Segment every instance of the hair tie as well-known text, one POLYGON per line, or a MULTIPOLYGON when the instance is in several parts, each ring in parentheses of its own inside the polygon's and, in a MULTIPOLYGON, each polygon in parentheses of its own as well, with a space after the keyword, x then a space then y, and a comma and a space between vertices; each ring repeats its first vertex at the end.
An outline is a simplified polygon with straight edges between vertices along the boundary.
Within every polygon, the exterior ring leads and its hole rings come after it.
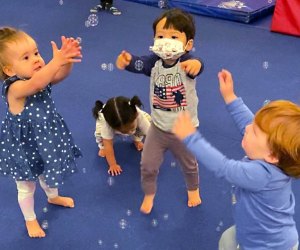
POLYGON ((103 104, 102 108, 99 110, 99 111, 101 114, 105 106, 105 104, 103 104))

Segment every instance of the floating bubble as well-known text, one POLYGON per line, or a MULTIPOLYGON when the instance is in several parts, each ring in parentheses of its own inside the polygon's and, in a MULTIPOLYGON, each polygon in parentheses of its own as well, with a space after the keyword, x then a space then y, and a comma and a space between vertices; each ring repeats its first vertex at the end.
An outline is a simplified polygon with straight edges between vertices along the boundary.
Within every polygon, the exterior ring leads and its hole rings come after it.
POLYGON ((132 212, 129 208, 126 212, 127 216, 131 216, 132 214, 132 212))
POLYGON ((98 241, 98 245, 101 246, 103 245, 103 242, 100 238, 98 241))
POLYGON ((194 46, 191 51, 194 52, 196 51, 196 48, 194 46))
POLYGON ((135 63, 135 69, 139 71, 142 71, 144 64, 143 66, 143 61, 139 60, 138 59, 135 63))
POLYGON ((114 248, 116 249, 120 248, 119 247, 118 243, 114 243, 114 248))
POLYGON ((164 214, 163 217, 164 220, 168 220, 169 216, 168 214, 164 214))
POLYGON ((263 67, 264 69, 268 69, 269 68, 269 64, 266 60, 264 63, 263 61, 263 67))
POLYGON ((114 67, 114 64, 112 63, 108 63, 107 66, 108 71, 111 71, 109 72, 113 71, 114 67))
POLYGON ((82 172, 85 174, 87 172, 85 167, 84 169, 83 167, 82 172))
POLYGON ((167 7, 167 4, 165 0, 162 0, 158 1, 158 6, 159 8, 163 8, 167 7))
POLYGON ((88 27, 92 26, 90 25, 90 21, 88 20, 85 21, 85 26, 88 27))
POLYGON ((109 177, 107 181, 107 182, 109 186, 113 186, 114 185, 114 181, 113 177, 109 177))
POLYGON ((151 224, 153 227, 157 227, 158 225, 158 221, 156 219, 152 219, 151 224))
POLYGON ((80 44, 82 43, 82 38, 81 37, 77 37, 76 39, 79 45, 80 44))
POLYGON ((121 229, 126 229, 128 225, 127 221, 125 219, 121 219, 119 222, 119 225, 121 229))
POLYGON ((263 107, 264 106, 270 103, 270 100, 266 99, 263 103, 263 107))
POLYGON ((221 229, 218 225, 216 228, 217 233, 218 232, 222 231, 221 230, 221 229))
POLYGON ((101 69, 104 70, 108 69, 107 68, 107 64, 106 63, 102 63, 101 65, 101 69))
POLYGON ((44 229, 48 229, 48 222, 49 221, 46 220, 42 221, 42 225, 40 226, 44 229))
POLYGON ((268 2, 270 5, 273 1, 272 0, 268 0, 268 2))
POLYGON ((44 213, 47 213, 48 212, 48 208, 46 207, 44 207, 43 210, 44 213))
POLYGON ((220 227, 224 226, 223 225, 223 221, 220 221, 219 224, 220 227))
POLYGON ((94 26, 98 25, 99 20, 97 15, 95 14, 90 14, 88 18, 88 20, 90 24, 90 26, 94 26))
POLYGON ((176 167, 176 162, 174 161, 173 162, 172 161, 170 165, 172 166, 170 167, 176 167))
POLYGON ((64 1, 63 3, 63 0, 59 0, 59 4, 62 5, 63 5, 64 1))

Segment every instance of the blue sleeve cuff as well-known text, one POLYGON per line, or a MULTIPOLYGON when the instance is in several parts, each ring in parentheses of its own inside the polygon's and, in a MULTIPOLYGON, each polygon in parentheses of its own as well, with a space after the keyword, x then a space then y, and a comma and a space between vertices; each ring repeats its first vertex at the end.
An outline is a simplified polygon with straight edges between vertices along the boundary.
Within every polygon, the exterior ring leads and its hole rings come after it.
POLYGON ((244 103, 241 97, 239 97, 237 98, 230 103, 226 105, 227 110, 230 112, 233 112, 231 111, 238 109, 236 108, 242 105, 244 105, 244 103))

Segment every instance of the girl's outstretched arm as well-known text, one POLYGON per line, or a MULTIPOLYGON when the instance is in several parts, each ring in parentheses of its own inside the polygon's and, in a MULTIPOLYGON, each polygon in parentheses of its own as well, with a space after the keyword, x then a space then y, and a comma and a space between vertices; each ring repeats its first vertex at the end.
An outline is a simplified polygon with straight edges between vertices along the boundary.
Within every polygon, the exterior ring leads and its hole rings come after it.
POLYGON ((113 139, 103 139, 104 148, 105 152, 105 156, 109 167, 108 173, 112 175, 113 176, 121 174, 122 170, 120 166, 120 165, 117 164, 115 157, 113 145, 113 139))
POLYGON ((81 52, 81 47, 78 41, 73 38, 68 38, 62 37, 62 46, 69 46, 70 50, 78 51, 76 52, 78 53, 73 59, 73 61, 62 66, 61 66, 59 70, 54 77, 53 81, 51 82, 54 84, 59 82, 66 78, 70 73, 73 67, 73 63, 81 62, 82 55, 81 52), (64 40, 66 40, 66 44, 65 42, 64 40))
POLYGON ((10 101, 23 99, 26 97, 34 94, 45 88, 49 83, 55 81, 55 77, 59 72, 63 66, 76 62, 80 62, 82 60, 75 57, 81 57, 81 53, 80 48, 75 46, 74 41, 68 39, 63 36, 61 49, 58 49, 56 43, 52 41, 51 44, 52 44, 53 56, 52 60, 33 75, 30 79, 26 80, 21 80, 17 81, 10 86, 8 93, 8 97, 10 101))

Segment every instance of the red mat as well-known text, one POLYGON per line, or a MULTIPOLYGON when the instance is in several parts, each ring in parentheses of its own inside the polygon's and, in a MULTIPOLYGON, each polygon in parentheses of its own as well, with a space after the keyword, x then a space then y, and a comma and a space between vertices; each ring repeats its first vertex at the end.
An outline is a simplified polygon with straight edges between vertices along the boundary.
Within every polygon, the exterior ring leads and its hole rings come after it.
POLYGON ((272 20, 271 31, 278 32, 291 35, 300 36, 300 0, 277 0, 274 13, 272 20))

